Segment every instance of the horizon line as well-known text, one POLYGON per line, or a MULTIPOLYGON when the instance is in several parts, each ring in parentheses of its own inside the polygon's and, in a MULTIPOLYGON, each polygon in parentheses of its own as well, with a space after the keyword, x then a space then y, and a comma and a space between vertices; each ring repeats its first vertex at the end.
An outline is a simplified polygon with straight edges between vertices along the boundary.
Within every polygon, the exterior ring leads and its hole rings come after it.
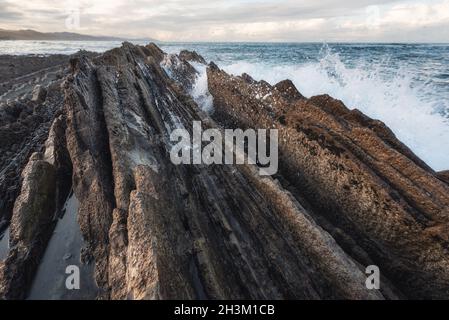
POLYGON ((38 40, 26 39, 22 40, 6 39, 0 39, 0 41, 45 41, 49 42, 64 41, 70 42, 81 41, 99 41, 103 42, 122 41, 143 41, 147 40, 151 42, 164 43, 190 43, 194 44, 201 43, 213 43, 217 44, 222 43, 257 43, 280 44, 314 44, 316 43, 321 44, 325 43, 332 44, 396 44, 424 44, 445 45, 449 45, 449 39, 445 42, 409 41, 370 40, 366 41, 356 40, 321 40, 313 41, 291 40, 239 40, 235 41, 231 40, 161 40, 148 36, 131 36, 109 35, 94 35, 86 33, 81 33, 70 31, 50 31, 46 32, 28 28, 16 29, 8 29, 0 28, 0 30, 12 32, 29 31, 45 34, 62 34, 64 33, 77 35, 81 36, 101 38, 115 38, 118 40, 99 40, 95 39, 75 40, 38 40))
MULTIPOLYGON (((449 42, 441 42, 405 41, 366 41, 344 40, 328 41, 324 40, 320 41, 311 41, 291 40, 287 41, 281 40, 239 40, 237 41, 229 40, 164 40, 152 39, 149 36, 148 43, 152 43, 183 44, 225 44, 231 43, 240 44, 249 44, 247 43, 256 44, 382 44, 386 45, 421 44, 449 45, 449 42)), ((146 40, 144 37, 135 37, 129 38, 117 36, 110 36, 105 35, 101 36, 91 36, 94 37, 105 37, 118 38, 118 40, 99 40, 95 39, 75 40, 54 40, 48 39, 42 40, 22 39, 24 40, 16 39, 0 39, 0 41, 25 41, 56 42, 122 42, 140 41, 142 42, 146 40)), ((84 33, 79 35, 85 35, 84 33)))

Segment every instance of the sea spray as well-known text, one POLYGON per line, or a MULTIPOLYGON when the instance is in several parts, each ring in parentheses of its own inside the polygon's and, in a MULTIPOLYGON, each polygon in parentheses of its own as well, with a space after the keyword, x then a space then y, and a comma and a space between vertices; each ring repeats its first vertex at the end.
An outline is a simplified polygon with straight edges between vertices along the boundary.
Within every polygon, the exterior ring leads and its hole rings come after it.
MULTIPOLYGON (((436 170, 449 169, 449 123, 449 44, 332 44, 324 45, 317 43, 163 43, 160 48, 169 53, 178 53, 183 49, 195 50, 209 61, 213 61, 226 71, 238 75, 245 72, 258 80, 264 79, 273 84, 288 78, 292 80, 303 95, 308 97, 319 94, 328 94, 343 101, 350 108, 357 108, 371 117, 385 122, 401 140, 407 145, 420 157, 436 170)), ((119 46, 120 42, 108 41, 88 42, 66 41, 5 41, 0 47, 0 54, 30 54, 73 53, 81 49, 99 52, 119 46)), ((211 101, 207 94, 206 75, 201 72, 191 94, 202 108, 210 111, 211 101)))
POLYGON ((244 72, 251 75, 258 80, 263 79, 273 84, 285 79, 291 79, 301 93, 307 97, 322 94, 327 94, 341 100, 351 109, 356 108, 371 117, 383 121, 390 127, 400 140, 408 146, 421 158, 436 170, 444 170, 449 168, 449 149, 444 147, 449 145, 449 122, 441 112, 441 104, 438 109, 430 102, 423 99, 428 95, 422 91, 431 90, 423 85, 416 85, 413 80, 413 75, 408 72, 406 68, 400 68, 396 70, 388 70, 388 57, 376 63, 371 63, 361 59, 350 66, 344 62, 338 53, 333 51, 326 46, 321 50, 319 60, 296 65, 278 65, 271 62, 254 62, 241 61, 223 66, 223 70, 236 75, 244 72))
POLYGON ((191 91, 191 94, 195 101, 201 108, 204 112, 211 112, 213 109, 213 98, 208 89, 207 72, 207 66, 203 64, 196 62, 190 61, 190 63, 197 71, 199 73, 191 91))

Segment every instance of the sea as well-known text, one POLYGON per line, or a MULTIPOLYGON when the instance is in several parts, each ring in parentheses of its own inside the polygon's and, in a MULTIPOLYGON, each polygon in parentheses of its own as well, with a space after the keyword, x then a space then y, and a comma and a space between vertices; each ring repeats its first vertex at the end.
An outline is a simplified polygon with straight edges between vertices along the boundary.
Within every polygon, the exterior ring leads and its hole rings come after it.
MULTIPOLYGON (((449 44, 364 43, 178 43, 162 43, 157 43, 166 53, 176 53, 183 49, 195 50, 209 61, 214 61, 219 67, 232 74, 237 75, 247 73, 257 80, 265 80, 273 84, 285 79, 290 79, 304 96, 309 97, 320 94, 328 94, 343 101, 349 109, 357 108, 372 118, 381 120, 389 126, 400 140, 437 171, 449 169, 449 44)), ((64 41, 0 41, 0 54, 22 55, 27 54, 45 55, 52 54, 68 54, 83 50, 102 52, 121 45, 121 42, 109 41, 92 42, 64 41)), ((207 91, 207 79, 203 73, 199 78, 201 82, 196 86, 196 90, 207 91)))

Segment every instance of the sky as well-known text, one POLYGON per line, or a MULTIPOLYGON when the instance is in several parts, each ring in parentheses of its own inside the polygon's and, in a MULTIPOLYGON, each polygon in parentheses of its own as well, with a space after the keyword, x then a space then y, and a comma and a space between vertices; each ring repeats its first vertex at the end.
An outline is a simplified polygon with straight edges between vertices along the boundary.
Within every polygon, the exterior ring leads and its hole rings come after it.
POLYGON ((32 29, 44 32, 57 32, 64 31, 95 35, 102 35, 139 38, 149 37, 164 41, 227 41, 340 42, 449 42, 449 0, 257 0, 61 0, 0 0, 0 29, 32 29))

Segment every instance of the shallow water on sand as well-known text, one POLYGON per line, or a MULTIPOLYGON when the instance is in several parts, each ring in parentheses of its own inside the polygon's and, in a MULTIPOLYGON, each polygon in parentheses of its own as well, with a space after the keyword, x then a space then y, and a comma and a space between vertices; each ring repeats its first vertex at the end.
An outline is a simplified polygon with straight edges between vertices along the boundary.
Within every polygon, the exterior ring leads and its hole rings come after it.
POLYGON ((0 261, 2 261, 6 259, 9 252, 9 228, 7 228, 0 236, 0 261))
POLYGON ((89 265, 82 264, 80 258, 81 252, 84 242, 77 219, 77 215, 79 203, 73 192, 68 198, 65 205, 65 211, 64 215, 58 222, 38 269, 29 294, 28 299, 33 300, 81 299, 95 299, 98 290, 93 279, 93 264, 89 265), (69 274, 66 274, 66 268, 70 265, 78 266, 80 271, 80 290, 68 290, 65 283, 69 274))

